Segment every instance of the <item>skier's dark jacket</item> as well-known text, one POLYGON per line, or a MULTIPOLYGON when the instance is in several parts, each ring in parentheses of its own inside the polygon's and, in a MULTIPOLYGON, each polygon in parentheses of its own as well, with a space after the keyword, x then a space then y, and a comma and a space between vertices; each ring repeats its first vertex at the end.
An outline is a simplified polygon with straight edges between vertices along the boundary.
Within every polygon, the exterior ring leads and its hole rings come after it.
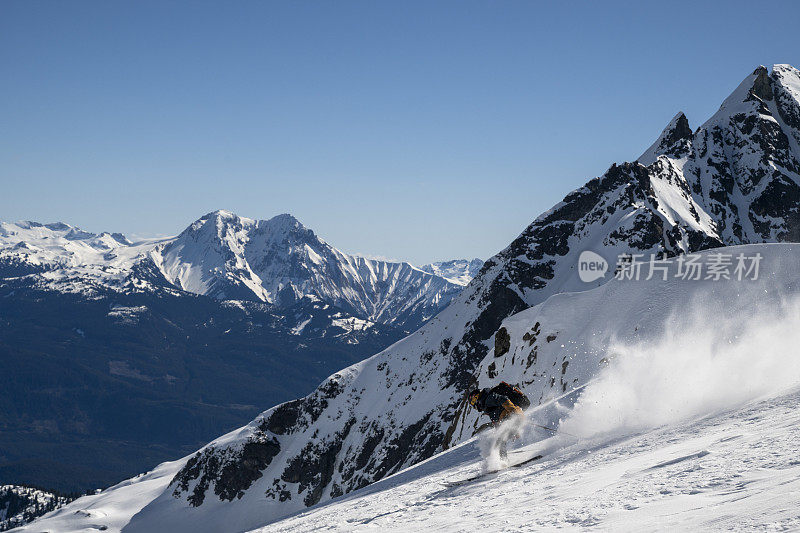
POLYGON ((497 390, 501 386, 497 386, 493 388, 485 388, 480 391, 475 406, 478 410, 488 415, 493 424, 498 424, 510 410, 509 405, 518 408, 508 397, 497 390))

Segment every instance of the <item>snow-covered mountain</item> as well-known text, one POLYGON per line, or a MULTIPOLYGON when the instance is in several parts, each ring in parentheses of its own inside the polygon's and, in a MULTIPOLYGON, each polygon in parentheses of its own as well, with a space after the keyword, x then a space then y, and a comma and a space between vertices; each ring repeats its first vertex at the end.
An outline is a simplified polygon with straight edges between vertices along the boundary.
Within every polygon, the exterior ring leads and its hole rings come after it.
MULTIPOLYGON (((637 161, 652 168, 666 180, 682 178, 690 188, 692 196, 714 223, 713 234, 726 245, 762 241, 800 240, 800 216, 797 211, 800 198, 797 182, 800 152, 800 79, 797 68, 787 65, 774 65, 771 76, 763 65, 748 76, 724 102, 718 112, 692 134, 684 114, 678 114, 658 139, 637 161)), ((690 214, 699 224, 702 214, 699 210, 696 216, 690 214)))
POLYGON ((431 263, 420 267, 421 270, 437 275, 463 286, 466 286, 479 272, 484 263, 482 259, 477 258, 470 260, 462 259, 440 262, 431 263))
POLYGON ((401 327, 409 331, 416 329, 445 306, 461 289, 461 285, 440 275, 423 271, 405 262, 388 262, 345 254, 323 241, 291 215, 283 214, 266 221, 243 218, 226 211, 217 211, 200 218, 175 239, 155 247, 149 255, 167 279, 181 289, 222 299, 255 299, 273 304, 290 305, 304 296, 313 296, 338 307, 358 318, 401 327))
MULTIPOLYGON (((800 73, 792 67, 778 65, 770 76, 762 66, 746 78, 709 121, 692 133, 683 114, 675 117, 650 149, 636 162, 614 165, 535 220, 514 242, 484 265, 479 274, 451 304, 418 331, 370 359, 334 374, 309 396, 266 411, 247 426, 218 439, 187 459, 164 491, 139 514, 129 528, 144 530, 156 523, 199 530, 223 523, 235 529, 254 527, 316 503, 347 494, 469 439, 477 417, 465 409, 463 398, 469 388, 502 379, 520 383, 530 396, 543 402, 551 395, 568 391, 597 369, 599 359, 577 358, 574 345, 586 333, 586 316, 569 314, 573 306, 610 318, 605 331, 622 331, 638 317, 649 316, 676 303, 667 287, 652 284, 647 291, 617 301, 616 284, 603 285, 612 275, 616 258, 623 255, 635 263, 639 254, 677 255, 704 249, 746 243, 790 241, 795 237, 799 195, 800 73), (524 321, 526 354, 512 349, 512 335, 500 326, 506 318, 561 293, 596 289, 585 294, 559 297, 561 318, 546 324, 533 315, 524 321), (613 266, 605 276, 590 283, 582 282, 576 269, 580 253, 589 250, 601 255, 613 266), (619 306, 637 301, 632 310, 619 306)), ((782 262, 783 274, 783 282, 796 271, 782 262)), ((796 247, 780 248, 796 258, 796 247)))
POLYGON ((0 277, 6 278, 27 276, 26 282, 33 286, 68 293, 84 294, 90 296, 97 294, 98 289, 123 290, 136 288, 143 289, 148 286, 141 280, 132 281, 131 270, 158 241, 148 241, 133 243, 120 233, 108 233, 94 234, 64 223, 41 224, 37 222, 26 221, 17 223, 0 222, 0 277))
POLYGON ((175 238, 132 243, 119 233, 93 234, 63 223, 43 224, 34 222, 0 223, 0 271, 4 276, 25 275, 39 287, 91 295, 101 288, 124 292, 175 289, 225 300, 246 300, 263 302, 281 307, 291 306, 308 296, 338 307, 355 318, 394 326, 410 332, 416 329, 445 306, 462 288, 465 277, 471 275, 469 268, 457 274, 454 266, 444 273, 458 277, 452 280, 431 271, 424 271, 404 262, 381 261, 345 254, 323 241, 291 215, 283 214, 266 221, 247 219, 226 211, 214 211, 197 220, 175 238))
MULTIPOLYGON (((667 310, 681 312, 688 298, 697 296, 690 283, 609 283, 618 256, 628 265, 654 254, 673 256, 722 246, 795 240, 800 196, 800 120, 800 71, 778 64, 770 75, 762 66, 746 78, 711 119, 692 133, 684 116, 678 114, 650 149, 636 161, 612 166, 606 173, 566 196, 564 200, 537 218, 515 241, 488 262, 450 305, 414 333, 366 361, 336 372, 309 396, 268 409, 247 426, 223 436, 161 473, 159 484, 176 474, 157 494, 135 517, 125 531, 146 531, 156 524, 176 530, 248 529, 354 491, 471 439, 477 416, 465 408, 464 395, 472 387, 503 379, 519 383, 531 397, 542 402, 560 393, 565 394, 597 372, 603 362, 588 335, 593 331, 624 334, 640 322, 652 325, 669 317, 667 310), (583 251, 593 251, 612 265, 606 275, 589 283, 581 281, 577 266, 583 251), (520 318, 524 324, 501 327, 505 319, 536 305, 520 318), (553 306, 547 323, 536 317, 553 306)), ((725 253, 760 253, 773 259, 765 271, 784 290, 796 287, 797 246, 754 246, 725 253)), ((719 284, 728 301, 748 302, 740 284, 729 282, 719 284)))

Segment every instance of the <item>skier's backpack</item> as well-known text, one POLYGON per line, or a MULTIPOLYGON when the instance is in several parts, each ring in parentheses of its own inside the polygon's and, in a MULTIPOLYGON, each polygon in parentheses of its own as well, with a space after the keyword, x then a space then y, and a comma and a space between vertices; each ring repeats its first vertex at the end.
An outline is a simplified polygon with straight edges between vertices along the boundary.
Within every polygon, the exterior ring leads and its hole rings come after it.
POLYGON ((492 390, 507 397, 514 404, 524 410, 528 408, 531 403, 528 397, 517 387, 511 385, 503 381, 492 390))

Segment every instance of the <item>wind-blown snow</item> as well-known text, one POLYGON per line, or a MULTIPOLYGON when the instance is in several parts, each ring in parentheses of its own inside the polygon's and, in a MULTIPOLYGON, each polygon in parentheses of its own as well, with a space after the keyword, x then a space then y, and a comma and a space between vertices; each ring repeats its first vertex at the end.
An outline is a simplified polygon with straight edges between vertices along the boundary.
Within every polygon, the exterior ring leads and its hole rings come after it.
POLYGON ((742 291, 738 297, 754 304, 738 309, 736 313, 721 313, 712 296, 711 303, 698 301, 693 310, 674 314, 666 321, 667 329, 659 340, 635 343, 615 342, 607 349, 613 362, 584 392, 570 414, 561 425, 564 431, 584 437, 640 431, 718 412, 764 396, 778 394, 800 384, 800 357, 795 356, 800 345, 800 301, 796 296, 784 301, 774 294, 764 299, 753 293, 763 288, 759 285, 742 291))

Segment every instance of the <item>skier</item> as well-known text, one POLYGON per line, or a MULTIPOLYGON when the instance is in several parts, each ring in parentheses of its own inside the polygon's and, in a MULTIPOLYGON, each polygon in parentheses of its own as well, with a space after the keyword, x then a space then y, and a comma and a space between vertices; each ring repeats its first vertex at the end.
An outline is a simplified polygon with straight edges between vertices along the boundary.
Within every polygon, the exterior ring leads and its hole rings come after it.
POLYGON ((523 412, 530 404, 530 399, 516 387, 510 385, 505 382, 501 383, 493 388, 476 389, 470 392, 468 399, 470 404, 480 412, 487 414, 490 418, 492 426, 499 432, 501 423, 508 419, 516 422, 502 430, 497 437, 500 455, 503 460, 507 460, 507 451, 506 447, 508 438, 518 438, 519 434, 517 432, 523 420, 523 412))

